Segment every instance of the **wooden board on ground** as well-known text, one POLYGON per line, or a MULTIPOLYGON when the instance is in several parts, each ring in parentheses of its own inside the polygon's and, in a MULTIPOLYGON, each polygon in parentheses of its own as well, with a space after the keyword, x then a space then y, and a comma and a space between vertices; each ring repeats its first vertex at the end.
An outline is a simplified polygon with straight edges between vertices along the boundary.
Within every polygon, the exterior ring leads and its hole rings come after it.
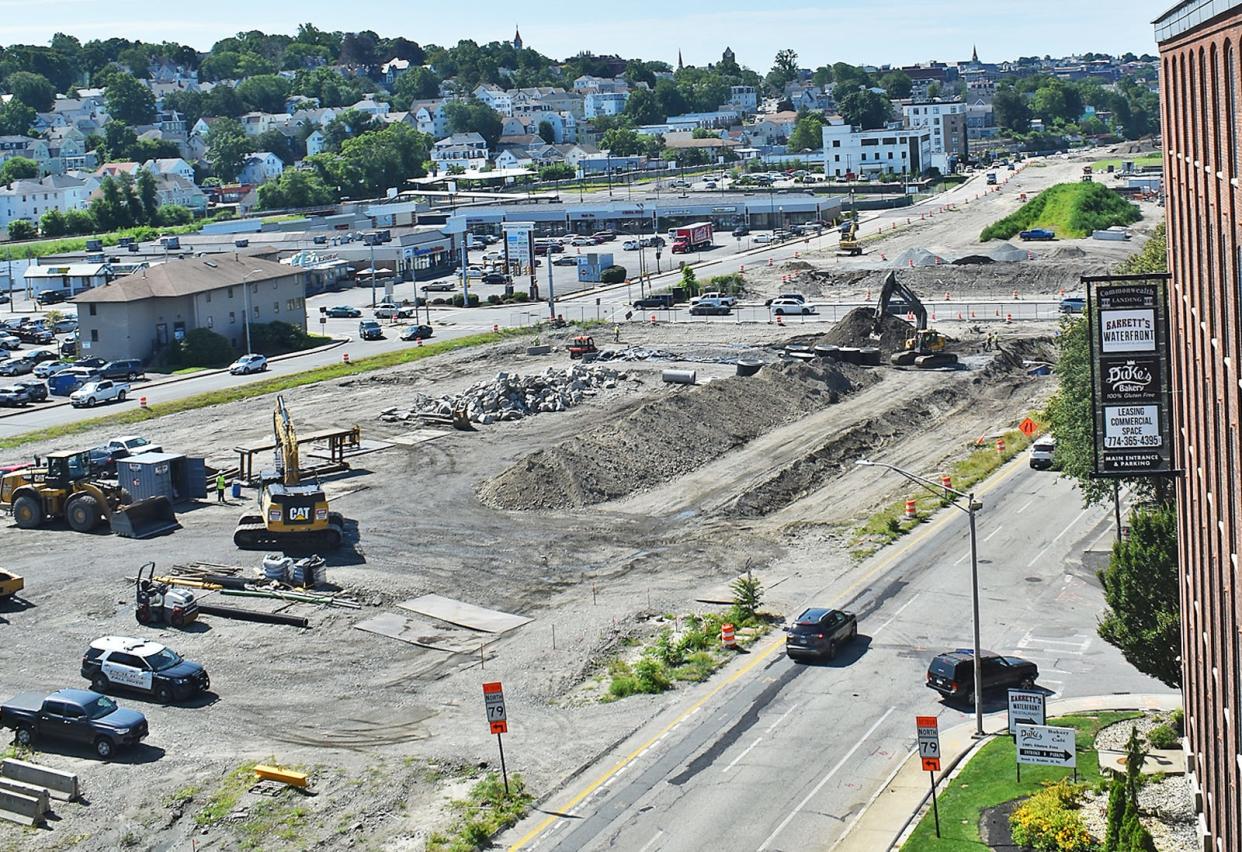
MULTIPOLYGON (((728 582, 710 587, 694 598, 695 602, 723 605, 732 605, 734 601, 734 595, 731 586, 737 578, 728 582)), ((771 591, 790 578, 787 574, 773 578, 763 574, 754 574, 759 580, 765 592, 771 591)))
POLYGON ((413 446, 420 443, 436 439, 452 433, 448 430, 442 429, 421 428, 389 437, 390 443, 405 446, 413 446))
POLYGON ((487 633, 503 633, 521 626, 532 620, 526 617, 485 608, 433 594, 429 594, 418 598, 401 602, 396 604, 403 609, 440 620, 452 624, 487 633))
POLYGON ((452 653, 472 654, 477 652, 478 640, 467 631, 450 629, 421 620, 393 613, 384 613, 354 623, 355 629, 394 639, 424 648, 452 653))

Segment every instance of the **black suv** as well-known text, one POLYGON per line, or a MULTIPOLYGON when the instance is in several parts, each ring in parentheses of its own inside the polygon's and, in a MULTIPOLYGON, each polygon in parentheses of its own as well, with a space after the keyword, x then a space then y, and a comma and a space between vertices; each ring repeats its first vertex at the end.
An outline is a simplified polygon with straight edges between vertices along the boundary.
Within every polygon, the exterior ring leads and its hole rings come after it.
MULTIPOLYGON (((926 676, 926 686, 952 698, 959 698, 967 702, 972 701, 974 685, 973 651, 969 649, 958 649, 937 656, 931 661, 926 676)), ((1038 677, 1038 668, 1035 663, 1016 657, 1002 656, 984 649, 981 653, 981 683, 984 691, 1005 687, 1033 688, 1038 677)))
POLYGON ((639 310, 646 309, 672 309, 675 303, 673 294, 657 294, 644 297, 637 300, 632 303, 632 307, 639 310))
POLYGON ((841 645, 857 637, 857 619, 855 614, 839 610, 822 608, 809 608, 799 615, 792 625, 787 628, 786 653, 792 658, 799 656, 819 656, 834 659, 841 645))
POLYGON ((133 381, 145 376, 145 371, 140 360, 134 359, 126 359, 108 362, 101 369, 101 375, 104 379, 133 381))

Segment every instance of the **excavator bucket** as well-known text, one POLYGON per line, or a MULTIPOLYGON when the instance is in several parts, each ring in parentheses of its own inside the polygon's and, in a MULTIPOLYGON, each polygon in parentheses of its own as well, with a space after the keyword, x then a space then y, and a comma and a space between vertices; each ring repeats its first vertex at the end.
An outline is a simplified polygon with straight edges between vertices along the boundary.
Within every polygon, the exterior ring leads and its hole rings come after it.
POLYGON ((111 527, 113 532, 122 537, 138 539, 143 539, 180 528, 171 503, 166 497, 158 496, 134 502, 119 508, 111 515, 111 527))
POLYGON ((470 421, 465 407, 454 408, 452 414, 452 427, 460 431, 477 431, 470 421))

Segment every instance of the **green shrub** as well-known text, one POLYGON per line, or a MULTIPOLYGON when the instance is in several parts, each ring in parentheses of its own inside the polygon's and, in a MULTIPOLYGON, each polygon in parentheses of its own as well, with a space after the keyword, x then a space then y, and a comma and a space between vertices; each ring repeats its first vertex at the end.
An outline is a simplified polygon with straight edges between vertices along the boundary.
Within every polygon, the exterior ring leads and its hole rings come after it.
POLYGON ((713 276, 708 280, 705 288, 709 291, 719 292, 729 295, 743 295, 746 291, 745 282, 743 276, 737 273, 713 276))
POLYGON ((1167 724, 1161 724, 1156 726, 1148 732, 1147 737, 1148 742, 1154 749, 1173 749, 1178 747, 1180 739, 1174 728, 1167 724))
POLYGON ((762 602, 763 594, 762 584, 748 569, 746 575, 737 578, 731 583, 730 588, 733 594, 733 609, 738 615, 738 620, 744 625, 755 621, 758 609, 762 602))
MULTIPOLYGON (((462 294, 454 294, 451 301, 454 307, 463 307, 465 303, 462 294)), ((469 297, 469 307, 477 307, 481 301, 478 295, 471 293, 469 297)))
POLYGON ((36 227, 31 221, 24 219, 18 219, 9 223, 8 228, 8 235, 11 240, 17 241, 34 239, 36 235, 36 227))
POLYGON ((302 327, 279 321, 267 323, 251 324, 250 329, 253 351, 270 356, 305 350, 320 344, 322 339, 309 335, 302 327))
POLYGON ((1109 787, 1109 793, 1106 811, 1106 833, 1104 841, 1103 852, 1118 852, 1118 846, 1127 803, 1124 783, 1120 778, 1115 776, 1109 787))
POLYGON ((489 305, 497 305, 501 303, 502 297, 498 294, 491 294, 487 296, 487 301, 489 305))
POLYGON ((1168 723, 1173 729, 1178 737, 1185 736, 1184 725, 1184 712, 1182 708, 1176 708, 1169 714, 1168 723))
POLYGON ((683 664, 673 669, 671 674, 674 679, 679 681, 700 682, 707 680, 718 666, 717 660, 710 654, 705 651, 698 651, 688 656, 683 664))
POLYGON ((1010 817, 1013 840, 1017 845, 1030 847, 1038 852, 1093 852, 1096 846, 1078 809, 1078 803, 1085 785, 1072 785, 1063 779, 1035 793, 1018 807, 1010 817))
POLYGON ((671 683, 665 667, 660 661, 650 656, 645 656, 634 665, 634 672, 641 691, 646 693, 655 694, 665 691, 670 687, 671 683))
POLYGON ((619 284, 625 281, 627 274, 625 267, 617 265, 613 265, 603 269, 600 274, 601 283, 608 284, 619 284))
POLYGON ((228 339, 214 331, 204 328, 197 328, 189 331, 182 340, 167 347, 155 358, 152 364, 153 369, 160 370, 165 369, 169 371, 189 367, 216 368, 227 366, 238 356, 228 339))

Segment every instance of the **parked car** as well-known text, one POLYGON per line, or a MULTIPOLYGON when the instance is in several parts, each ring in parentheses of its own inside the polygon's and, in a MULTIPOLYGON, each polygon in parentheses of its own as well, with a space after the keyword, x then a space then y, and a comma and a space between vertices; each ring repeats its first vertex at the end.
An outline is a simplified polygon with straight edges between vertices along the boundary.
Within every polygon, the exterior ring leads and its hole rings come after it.
POLYGON ((0 375, 7 376, 15 376, 31 373, 36 365, 36 362, 28 357, 24 353, 20 355, 0 362, 0 375))
POLYGON ((407 326, 400 334, 400 339, 406 341, 429 339, 433 336, 433 330, 431 326, 423 324, 407 326))
POLYGON ((21 344, 21 340, 16 335, 5 333, 0 334, 0 349, 11 350, 15 350, 19 348, 21 344))
POLYGON ((22 693, 0 706, 0 724, 14 730, 16 743, 25 748, 32 748, 39 738, 61 739, 90 745, 101 758, 111 758, 118 748, 135 745, 148 735, 148 723, 142 713, 119 707, 111 698, 89 690, 63 689, 48 695, 36 693, 22 693))
POLYGON ((1060 300, 1059 309, 1060 313, 1069 314, 1082 313, 1086 307, 1086 299, 1082 297, 1067 297, 1060 300))
POLYGON ((752 239, 755 244, 767 244, 773 242, 773 235, 763 233, 753 235, 752 239))
POLYGON ((93 357, 83 358, 78 359, 73 362, 73 367, 87 368, 95 370, 100 370, 108 363, 105 359, 93 357))
POLYGON ((72 333, 78 329, 78 320, 75 318, 63 318, 53 322, 52 331, 56 334, 61 334, 72 333))
POLYGON ((35 297, 38 304, 46 306, 46 305, 57 304, 66 301, 68 294, 63 291, 57 290, 43 290, 35 297))
POLYGON ((19 385, 12 385, 0 386, 0 406, 9 407, 20 407, 29 404, 32 400, 29 391, 25 388, 19 385))
POLYGON ((124 402, 130 388, 128 384, 101 379, 86 383, 82 387, 70 394, 70 400, 73 407, 92 407, 103 402, 115 401, 124 402))
POLYGON ((558 266, 577 266, 578 262, 576 257, 571 255, 564 255, 554 259, 551 265, 558 266))
POLYGON ((577 247, 584 247, 596 245, 596 242, 593 238, 585 236, 580 236, 572 238, 570 245, 577 247))
POLYGON ((600 243, 613 241, 616 237, 616 233, 609 230, 603 230, 595 233, 591 235, 592 239, 598 244, 600 243))
POLYGON ((72 357, 76 355, 78 351, 78 341, 76 335, 65 339, 60 342, 59 350, 61 357, 72 357))
POLYGON ((359 323, 359 338, 362 340, 376 340, 383 339, 384 335, 382 327, 376 320, 364 320, 359 323))
POLYGON ((1032 445, 1029 461, 1030 468, 1040 470, 1051 469, 1054 465, 1054 458, 1056 441, 1054 436, 1041 436, 1032 445))
POLYGON ((101 367, 101 374, 103 378, 116 380, 123 379, 131 382, 141 378, 145 378, 145 370, 140 360, 134 359, 125 359, 108 362, 101 367))
POLYGON ((714 291, 703 293, 702 295, 691 300, 692 304, 697 304, 698 302, 705 301, 713 302, 731 307, 736 306, 738 300, 736 296, 714 291))
POLYGON ((640 249, 641 245, 638 240, 627 240, 622 243, 622 249, 628 251, 635 251, 640 249))
POLYGON ((730 306, 714 302, 702 301, 690 307, 689 311, 690 315, 699 316, 720 315, 722 316, 731 314, 732 310, 730 306))
POLYGON ((857 618, 854 613, 833 609, 814 607, 803 611, 786 630, 786 653, 792 659, 802 656, 824 657, 833 660, 842 645, 857 638, 857 618))
POLYGON ((24 343, 33 344, 49 344, 53 342, 55 338, 53 332, 46 327, 40 324, 33 323, 20 326, 12 332, 18 339, 24 343))
POLYGON ((22 353, 23 356, 32 360, 37 364, 41 364, 50 361, 56 361, 59 357, 56 352, 50 349, 32 349, 22 353))
POLYGON ((328 307, 324 312, 327 317, 336 318, 358 318, 362 316, 362 312, 358 307, 344 305, 328 307))
POLYGON ((261 354, 251 353, 239 357, 235 362, 229 366, 229 372, 233 375, 238 375, 251 374, 266 371, 267 367, 267 358, 261 354))
POLYGON ((49 391, 46 383, 38 379, 32 378, 18 380, 14 384, 19 387, 25 388, 28 392, 32 402, 40 402, 48 399, 49 391))
POLYGON ((451 279, 434 282, 422 285, 421 289, 426 292, 448 292, 456 289, 456 282, 451 279))
POLYGON ((658 236, 644 237, 640 242, 643 247, 660 248, 664 247, 666 244, 666 240, 658 236))
POLYGON ((774 315, 812 315, 817 313, 816 308, 800 300, 777 298, 770 304, 770 309, 774 315))
POLYGON ((386 302, 378 305, 374 310, 374 316, 378 319, 401 319, 411 317, 414 311, 413 307, 400 306, 394 303, 386 302))
MULTIPOLYGON (((973 649, 958 649, 935 656, 929 666, 926 676, 926 686, 952 698, 959 698, 966 702, 972 701, 974 689, 973 649)), ((1005 687, 1033 688, 1038 677, 1038 668, 1035 663, 1016 657, 1005 657, 990 651, 980 651, 982 689, 985 693, 989 690, 1005 687)))
POLYGON ((103 447, 114 460, 149 452, 162 452, 162 446, 154 443, 142 436, 134 435, 123 435, 108 441, 103 447))
POLYGON ((58 360, 59 361, 46 361, 37 365, 33 370, 34 376, 44 379, 73 366, 70 362, 58 360))
POLYGON ((467 267, 467 278, 482 278, 485 272, 483 268, 479 266, 472 265, 467 267))
POLYGON ((1054 231, 1048 229, 1037 228, 1019 232, 1019 239, 1026 241, 1049 241, 1057 239, 1054 231))
POLYGON ((117 687, 147 694, 164 704, 188 698, 207 690, 210 685, 209 675, 202 665, 186 660, 174 651, 160 644, 144 639, 115 636, 106 636, 92 642, 82 658, 81 675, 91 682, 91 689, 98 693, 103 693, 117 687))

